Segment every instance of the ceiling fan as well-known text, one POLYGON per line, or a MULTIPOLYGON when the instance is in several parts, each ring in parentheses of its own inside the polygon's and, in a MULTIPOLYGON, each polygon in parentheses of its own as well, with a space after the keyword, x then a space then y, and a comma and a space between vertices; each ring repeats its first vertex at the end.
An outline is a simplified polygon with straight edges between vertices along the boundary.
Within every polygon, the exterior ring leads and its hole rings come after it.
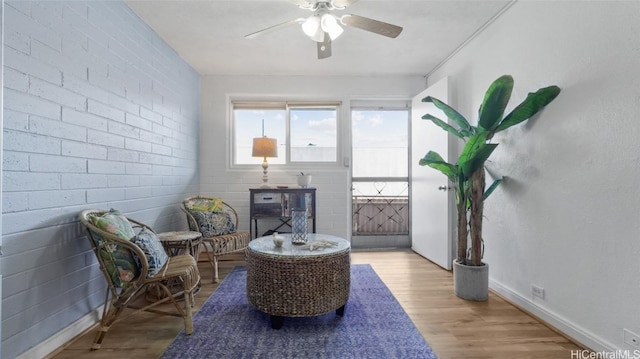
POLYGON ((246 35, 245 38, 251 39, 265 33, 295 24, 301 24, 303 32, 310 38, 317 42, 318 59, 323 59, 331 56, 331 42, 341 35, 344 30, 340 25, 353 27, 368 31, 391 38, 395 38, 402 32, 403 28, 399 26, 357 15, 349 14, 341 16, 337 16, 331 13, 332 10, 343 10, 348 6, 359 0, 287 0, 303 9, 313 11, 313 15, 306 18, 298 18, 266 28, 262 30, 246 35))

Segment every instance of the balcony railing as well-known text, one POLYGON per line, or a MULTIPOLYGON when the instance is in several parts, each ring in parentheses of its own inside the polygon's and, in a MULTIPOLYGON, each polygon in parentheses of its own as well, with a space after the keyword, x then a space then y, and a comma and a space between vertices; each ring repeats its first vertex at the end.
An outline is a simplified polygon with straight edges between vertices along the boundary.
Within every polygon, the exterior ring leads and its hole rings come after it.
POLYGON ((353 236, 364 235, 405 235, 409 233, 409 225, 408 221, 409 211, 408 196, 352 196, 353 219, 353 236))

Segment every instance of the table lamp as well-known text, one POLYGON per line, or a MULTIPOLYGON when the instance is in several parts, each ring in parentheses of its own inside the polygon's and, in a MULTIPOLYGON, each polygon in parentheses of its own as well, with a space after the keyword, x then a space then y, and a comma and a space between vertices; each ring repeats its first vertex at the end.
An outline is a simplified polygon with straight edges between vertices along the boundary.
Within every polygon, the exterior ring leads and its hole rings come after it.
POLYGON ((262 179, 263 183, 261 188, 270 188, 268 184, 267 167, 268 169, 267 156, 272 158, 277 157, 277 140, 274 138, 268 138, 265 136, 262 137, 256 138, 253 139, 253 144, 252 157, 263 157, 263 161, 262 165, 263 171, 263 177, 262 179))

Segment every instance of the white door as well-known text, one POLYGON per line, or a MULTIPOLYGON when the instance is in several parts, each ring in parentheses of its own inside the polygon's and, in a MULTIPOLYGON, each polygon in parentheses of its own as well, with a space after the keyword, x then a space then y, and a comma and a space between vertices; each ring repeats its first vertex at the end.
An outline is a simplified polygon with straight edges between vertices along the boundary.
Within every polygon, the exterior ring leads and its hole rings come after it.
POLYGON ((430 113, 439 118, 446 121, 446 116, 432 104, 420 101, 427 96, 432 96, 448 104, 448 78, 446 77, 416 96, 412 99, 411 132, 411 195, 412 199, 411 232, 412 249, 419 254, 446 269, 451 269, 453 254, 453 238, 451 232, 451 209, 456 207, 452 204, 453 198, 453 191, 448 191, 449 184, 447 177, 438 171, 429 167, 419 165, 419 160, 430 150, 436 151, 450 162, 449 155, 449 134, 429 121, 421 119, 423 115, 430 113))

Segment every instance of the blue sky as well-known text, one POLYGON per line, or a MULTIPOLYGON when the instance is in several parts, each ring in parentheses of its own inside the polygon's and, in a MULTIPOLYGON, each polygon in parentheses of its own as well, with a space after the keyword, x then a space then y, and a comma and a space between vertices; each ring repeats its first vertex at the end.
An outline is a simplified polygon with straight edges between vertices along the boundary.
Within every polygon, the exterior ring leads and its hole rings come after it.
POLYGON ((373 147, 377 148, 392 147, 404 147, 408 146, 408 111, 404 110, 400 111, 384 111, 369 110, 365 111, 352 111, 352 144, 354 148, 369 148, 373 147))

